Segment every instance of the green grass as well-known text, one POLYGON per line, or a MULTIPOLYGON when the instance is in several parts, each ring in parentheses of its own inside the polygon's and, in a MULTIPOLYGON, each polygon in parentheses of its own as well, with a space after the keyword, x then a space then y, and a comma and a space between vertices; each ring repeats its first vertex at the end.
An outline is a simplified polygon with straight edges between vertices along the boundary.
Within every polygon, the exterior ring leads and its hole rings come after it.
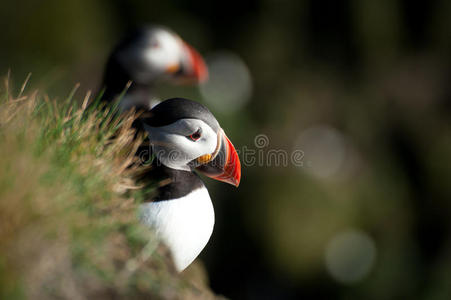
POLYGON ((166 248, 159 244, 153 233, 138 223, 136 209, 143 196, 141 189, 134 181, 135 176, 143 170, 136 166, 134 153, 141 139, 134 140, 134 132, 131 125, 135 117, 131 114, 117 118, 112 110, 91 106, 87 109, 88 95, 82 99, 74 99, 75 88, 64 102, 57 103, 33 91, 24 93, 25 84, 20 91, 12 92, 7 79, 0 95, 0 299, 101 299, 122 298, 126 299, 173 298, 194 299, 215 297, 204 285, 193 283, 192 277, 199 277, 201 267, 181 276, 176 274, 166 248))

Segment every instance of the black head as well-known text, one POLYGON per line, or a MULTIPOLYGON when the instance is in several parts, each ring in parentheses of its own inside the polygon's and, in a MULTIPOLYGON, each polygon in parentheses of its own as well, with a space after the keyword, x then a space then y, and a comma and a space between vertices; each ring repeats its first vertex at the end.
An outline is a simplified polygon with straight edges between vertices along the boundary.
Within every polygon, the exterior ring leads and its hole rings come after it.
POLYGON ((211 112, 204 106, 194 101, 181 98, 173 98, 162 102, 149 111, 145 112, 141 118, 142 126, 148 133, 149 139, 153 152, 159 161, 167 167, 180 170, 190 170, 195 169, 209 177, 238 186, 241 176, 241 169, 238 155, 234 147, 221 128, 218 122, 211 112))
POLYGON ((113 50, 108 60, 104 76, 103 86, 106 90, 105 100, 111 100, 115 96, 121 93, 130 80, 132 83, 129 92, 138 87, 148 89, 152 87, 157 81, 161 80, 176 83, 197 83, 205 80, 208 74, 204 61, 198 52, 184 41, 174 32, 167 28, 160 26, 149 26, 136 29, 128 33, 113 50))
POLYGON ((150 110, 142 119, 143 122, 148 125, 154 127, 159 127, 171 124, 181 119, 197 119, 202 121, 209 125, 215 132, 218 132, 220 127, 218 122, 208 108, 197 102, 182 98, 171 98, 160 103, 150 110))

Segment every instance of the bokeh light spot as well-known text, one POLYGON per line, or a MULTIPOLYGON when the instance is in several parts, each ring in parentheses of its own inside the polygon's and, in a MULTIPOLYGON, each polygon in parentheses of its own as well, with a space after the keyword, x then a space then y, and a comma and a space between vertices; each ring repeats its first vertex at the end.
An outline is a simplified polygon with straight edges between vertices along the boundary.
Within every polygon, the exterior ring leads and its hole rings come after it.
POLYGON ((337 174, 343 165, 346 154, 346 143, 342 134, 336 129, 326 125, 320 125, 308 128, 301 133, 294 145, 294 149, 303 151, 305 156, 306 166, 303 170, 321 179, 330 177, 337 174))
POLYGON ((209 71, 209 79, 200 86, 200 91, 203 98, 213 108, 218 111, 226 113, 237 111, 248 102, 252 94, 252 79, 248 68, 241 58, 235 54, 230 52, 221 52, 210 56, 207 60, 209 71))
POLYGON ((339 282, 346 284, 351 284, 363 280, 371 270, 374 264, 376 255, 376 248, 373 239, 365 233, 359 230, 352 229, 338 234, 333 237, 328 244, 325 251, 325 262, 327 270, 332 277, 339 282))

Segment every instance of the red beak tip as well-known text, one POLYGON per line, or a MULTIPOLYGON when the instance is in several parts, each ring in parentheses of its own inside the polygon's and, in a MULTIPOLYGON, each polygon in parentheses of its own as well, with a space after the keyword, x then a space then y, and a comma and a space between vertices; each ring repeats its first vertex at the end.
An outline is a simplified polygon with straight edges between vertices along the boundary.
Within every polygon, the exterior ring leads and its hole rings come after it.
POLYGON ((202 83, 208 80, 208 69, 204 60, 200 54, 191 46, 189 44, 185 44, 188 49, 191 61, 193 71, 192 76, 196 78, 196 80, 200 83, 202 83))
POLYGON ((233 186, 238 187, 240 183, 241 177, 241 165, 238 154, 232 143, 230 141, 224 133, 223 138, 227 149, 226 152, 227 156, 225 162, 221 162, 220 166, 211 166, 210 165, 211 169, 206 169, 202 170, 202 168, 198 170, 205 175, 216 180, 233 185, 233 186))
POLYGON ((227 172, 230 176, 229 178, 231 183, 237 187, 239 186, 241 178, 241 165, 240 160, 238 154, 230 140, 226 137, 228 145, 229 153, 228 169, 227 172))
POLYGON ((208 71, 207 70, 205 66, 205 70, 202 72, 200 72, 200 73, 197 77, 199 81, 199 83, 204 83, 208 81, 209 77, 208 71))
POLYGON ((236 187, 238 187, 240 183, 240 178, 238 177, 232 176, 226 180, 224 181, 236 187))

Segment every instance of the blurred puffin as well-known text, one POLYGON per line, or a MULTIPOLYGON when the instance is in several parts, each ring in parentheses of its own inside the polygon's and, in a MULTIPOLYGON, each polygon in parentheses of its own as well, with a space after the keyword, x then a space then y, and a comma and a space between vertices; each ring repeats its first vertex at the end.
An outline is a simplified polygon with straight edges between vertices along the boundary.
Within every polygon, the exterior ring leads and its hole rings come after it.
POLYGON ((120 104, 120 110, 126 110, 132 107, 139 109, 148 109, 154 104, 152 90, 158 81, 166 81, 180 84, 199 83, 205 81, 208 77, 207 67, 202 57, 194 48, 184 41, 175 33, 169 29, 161 26, 141 27, 129 33, 114 49, 107 62, 102 85, 105 90, 103 98, 107 101, 112 101, 124 91, 129 82, 132 82, 120 104))
POLYGON ((156 197, 140 205, 140 217, 143 223, 154 228, 161 239, 170 249, 177 270, 182 271, 195 259, 207 243, 212 233, 214 222, 214 209, 207 189, 195 171, 217 180, 231 184, 238 187, 241 176, 241 168, 238 155, 234 147, 213 115, 206 107, 196 102, 181 98, 173 98, 162 102, 146 113, 140 120, 144 129, 148 132, 150 143, 155 157, 152 171, 147 173, 145 179, 160 183, 156 191, 156 197))

